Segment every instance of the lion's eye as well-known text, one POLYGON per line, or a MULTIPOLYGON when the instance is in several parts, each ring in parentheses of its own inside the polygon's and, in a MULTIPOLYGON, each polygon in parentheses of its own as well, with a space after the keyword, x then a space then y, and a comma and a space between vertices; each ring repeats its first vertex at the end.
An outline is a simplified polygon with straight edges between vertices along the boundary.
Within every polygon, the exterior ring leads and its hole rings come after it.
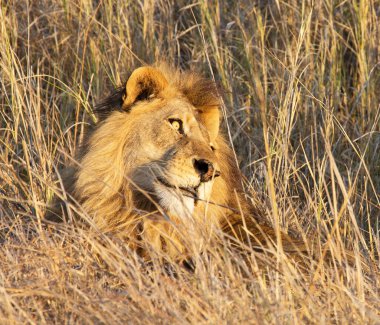
POLYGON ((175 130, 181 134, 184 134, 183 125, 183 124, 182 120, 178 119, 169 119, 169 122, 175 130))
POLYGON ((174 121, 173 120, 172 125, 175 130, 179 130, 181 127, 180 123, 178 121, 174 121))

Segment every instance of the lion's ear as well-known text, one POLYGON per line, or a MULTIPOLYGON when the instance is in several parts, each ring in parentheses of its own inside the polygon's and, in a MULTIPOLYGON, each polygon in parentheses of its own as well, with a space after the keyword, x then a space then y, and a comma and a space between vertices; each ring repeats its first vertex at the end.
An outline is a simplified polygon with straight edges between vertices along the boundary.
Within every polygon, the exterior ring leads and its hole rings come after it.
POLYGON ((211 142, 213 142, 216 138, 217 137, 219 132, 220 118, 219 106, 200 106, 202 107, 197 107, 201 123, 205 126, 209 133, 211 142))
POLYGON ((149 66, 147 67, 141 67, 133 71, 131 75, 126 84, 126 93, 123 99, 123 103, 122 108, 127 109, 138 100, 142 100, 156 95, 165 88, 167 87, 168 83, 166 79, 162 73, 157 69, 149 66))

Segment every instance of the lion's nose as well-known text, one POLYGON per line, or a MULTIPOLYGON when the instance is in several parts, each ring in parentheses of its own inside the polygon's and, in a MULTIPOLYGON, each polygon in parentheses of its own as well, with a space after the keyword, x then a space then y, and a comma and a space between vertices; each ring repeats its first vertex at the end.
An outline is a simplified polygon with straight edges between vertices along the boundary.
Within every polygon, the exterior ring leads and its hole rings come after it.
POLYGON ((216 177, 220 176, 220 171, 216 170, 215 169, 213 163, 212 164, 209 160, 203 159, 194 159, 193 162, 194 167, 196 171, 200 174, 201 182, 206 182, 211 181, 212 177, 216 177))

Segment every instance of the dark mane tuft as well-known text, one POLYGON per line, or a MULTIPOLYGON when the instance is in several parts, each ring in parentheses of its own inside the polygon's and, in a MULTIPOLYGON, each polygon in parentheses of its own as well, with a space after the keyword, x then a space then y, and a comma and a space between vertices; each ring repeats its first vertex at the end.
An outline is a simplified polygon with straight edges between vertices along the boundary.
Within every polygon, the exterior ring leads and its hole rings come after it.
POLYGON ((197 107, 202 106, 220 106, 220 101, 219 97, 221 92, 219 88, 213 80, 204 78, 197 74, 191 73, 185 73, 179 85, 179 87, 183 93, 191 103, 193 105, 197 107))
MULTIPOLYGON (((195 107, 220 106, 220 96, 223 92, 222 87, 219 87, 213 80, 202 77, 201 75, 194 72, 180 72, 168 67, 167 65, 160 65, 158 68, 170 82, 170 84, 177 88, 189 101, 195 107)), ((120 86, 114 90, 111 94, 96 105, 93 110, 96 115, 100 120, 104 120, 106 118, 114 111, 122 111, 123 97, 125 94, 125 82, 124 86, 120 86)), ((146 97, 142 96, 143 97, 138 99, 143 99, 146 97)))
POLYGON ((100 119, 104 119, 105 118, 112 112, 117 110, 121 110, 122 105, 123 101, 123 96, 125 93, 125 86, 121 86, 117 88, 116 88, 111 94, 94 107, 93 111, 100 119))

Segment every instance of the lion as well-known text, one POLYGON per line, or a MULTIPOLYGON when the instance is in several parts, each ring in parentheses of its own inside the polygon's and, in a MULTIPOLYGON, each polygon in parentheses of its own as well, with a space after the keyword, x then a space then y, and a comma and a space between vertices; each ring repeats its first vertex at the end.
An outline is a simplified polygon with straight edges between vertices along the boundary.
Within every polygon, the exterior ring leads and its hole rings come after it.
MULTIPOLYGON (((273 228, 262 223, 262 213, 248 203, 244 193, 242 177, 233 152, 221 130, 220 96, 215 83, 194 72, 182 72, 163 65, 140 67, 133 71, 126 83, 96 108, 100 121, 89 134, 78 156, 76 164, 66 169, 63 181, 66 194, 73 202, 77 202, 100 231, 116 233, 124 239, 144 257, 149 255, 143 243, 148 243, 151 249, 163 252, 173 260, 182 260, 195 250, 200 252, 220 231, 229 233, 232 237, 243 240, 245 236, 243 229, 248 227, 255 247, 276 243, 276 233, 273 228)), ((304 250, 304 244, 282 232, 281 237, 283 249, 290 251, 304 250)), ((60 214, 66 200, 56 199, 54 205, 47 218, 54 221, 60 214)))

